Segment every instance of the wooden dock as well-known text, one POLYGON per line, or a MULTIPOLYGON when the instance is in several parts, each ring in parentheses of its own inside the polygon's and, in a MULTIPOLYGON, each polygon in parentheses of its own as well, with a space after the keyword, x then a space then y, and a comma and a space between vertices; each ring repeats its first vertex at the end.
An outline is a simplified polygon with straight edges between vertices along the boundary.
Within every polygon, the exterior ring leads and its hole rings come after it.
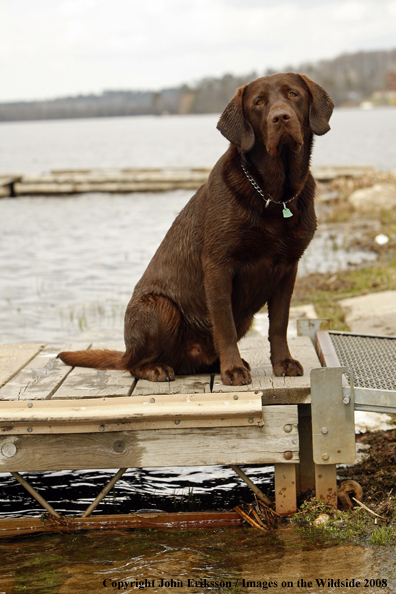
MULTIPOLYGON (((321 366, 311 339, 307 336, 299 336, 289 341, 292 354, 302 362, 305 372, 303 377, 274 377, 270 363, 268 341, 262 337, 253 336, 240 340, 241 355, 251 364, 253 384, 246 386, 231 387, 223 385, 219 376, 207 374, 177 377, 175 381, 155 383, 132 378, 128 373, 68 367, 56 358, 60 351, 102 347, 123 349, 123 343, 61 345, 29 344, 0 346, 0 468, 2 472, 10 472, 27 488, 18 472, 103 468, 121 468, 114 481, 129 467, 156 467, 229 465, 238 471, 239 465, 258 464, 275 464, 275 504, 277 513, 287 515, 296 511, 296 492, 316 487, 317 497, 336 504, 336 468, 334 459, 323 458, 323 464, 314 464, 312 448, 311 409, 311 372, 321 366)), ((58 514, 49 506, 50 514, 58 514)))
MULTIPOLYGON (((77 170, 55 170, 38 175, 6 174, 0 175, 0 197, 36 196, 63 196, 93 192, 116 193, 150 192, 165 191, 180 189, 195 190, 207 181, 211 168, 205 168, 169 167, 165 168, 83 169, 77 170)), ((312 173, 317 181, 324 182, 340 177, 355 178, 373 172, 373 168, 369 166, 312 166, 312 173)))
POLYGON ((15 184, 20 182, 22 179, 22 175, 12 174, 2 174, 0 177, 0 198, 15 197, 15 184))
POLYGON ((154 192, 180 189, 196 189, 206 182, 211 168, 152 168, 150 169, 105 169, 83 170, 55 170, 46 174, 22 176, 4 176, 4 184, 0 177, 0 196, 28 196, 40 195, 44 196, 57 195, 68 195, 97 192, 112 193, 154 192))

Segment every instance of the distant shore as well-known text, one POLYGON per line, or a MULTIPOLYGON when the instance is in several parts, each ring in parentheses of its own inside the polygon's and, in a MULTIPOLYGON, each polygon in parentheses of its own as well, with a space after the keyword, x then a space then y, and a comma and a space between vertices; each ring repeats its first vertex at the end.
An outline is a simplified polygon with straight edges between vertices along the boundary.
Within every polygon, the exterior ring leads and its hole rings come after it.
MULTIPOLYGON (((0 104, 0 122, 13 121, 114 117, 142 115, 172 115, 221 113, 235 93, 236 89, 261 76, 274 74, 274 70, 268 69, 264 72, 248 72, 244 75, 226 74, 220 77, 207 77, 194 84, 183 84, 176 87, 153 90, 107 90, 97 94, 81 95, 34 101, 16 101, 0 104)), ((281 69, 304 74, 325 88, 337 107, 351 106, 369 109, 377 105, 396 105, 396 76, 394 69, 396 58, 396 49, 386 50, 362 51, 338 56, 334 59, 291 66, 281 69)))

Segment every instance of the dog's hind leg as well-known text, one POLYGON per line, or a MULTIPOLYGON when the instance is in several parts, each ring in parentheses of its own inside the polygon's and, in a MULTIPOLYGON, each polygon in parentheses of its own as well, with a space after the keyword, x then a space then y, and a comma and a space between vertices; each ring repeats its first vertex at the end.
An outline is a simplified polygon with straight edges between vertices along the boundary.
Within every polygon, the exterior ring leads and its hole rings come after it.
POLYGON ((133 376, 140 379, 146 379, 152 381, 167 381, 175 379, 174 367, 179 355, 181 335, 181 316, 179 311, 172 301, 166 297, 153 294, 143 296, 138 299, 133 298, 128 306, 125 316, 125 337, 126 349, 125 358, 128 369, 133 376))

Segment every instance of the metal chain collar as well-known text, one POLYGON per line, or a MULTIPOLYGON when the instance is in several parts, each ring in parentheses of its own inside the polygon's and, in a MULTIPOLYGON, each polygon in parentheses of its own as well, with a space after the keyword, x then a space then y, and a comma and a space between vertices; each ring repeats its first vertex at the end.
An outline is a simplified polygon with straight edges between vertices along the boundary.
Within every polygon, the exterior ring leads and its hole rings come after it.
MULTIPOLYGON (((267 208, 270 202, 277 204, 281 204, 271 198, 273 196, 264 194, 260 187, 250 175, 247 171, 241 162, 241 167, 247 178, 256 191, 261 195, 263 199, 266 203, 264 208, 267 208)), ((288 209, 285 205, 290 202, 297 198, 300 195, 296 195, 286 201, 282 201, 283 209, 282 213, 284 218, 289 218, 293 216, 292 212, 288 209)))

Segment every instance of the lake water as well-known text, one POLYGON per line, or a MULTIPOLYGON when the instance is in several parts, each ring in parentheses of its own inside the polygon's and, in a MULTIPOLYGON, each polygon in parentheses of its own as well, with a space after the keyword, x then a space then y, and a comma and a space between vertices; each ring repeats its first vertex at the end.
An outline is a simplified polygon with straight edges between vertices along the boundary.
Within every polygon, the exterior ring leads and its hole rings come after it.
MULTIPOLYGON (((39 173, 53 169, 71 168, 193 166, 212 166, 228 146, 228 142, 216 128, 219 114, 204 115, 124 117, 50 121, 0 123, 0 173, 20 172, 24 174, 39 173)), ((335 109, 330 122, 332 129, 326 136, 316 138, 312 161, 313 164, 368 164, 380 169, 396 169, 396 108, 384 107, 371 110, 351 109, 335 109)))

